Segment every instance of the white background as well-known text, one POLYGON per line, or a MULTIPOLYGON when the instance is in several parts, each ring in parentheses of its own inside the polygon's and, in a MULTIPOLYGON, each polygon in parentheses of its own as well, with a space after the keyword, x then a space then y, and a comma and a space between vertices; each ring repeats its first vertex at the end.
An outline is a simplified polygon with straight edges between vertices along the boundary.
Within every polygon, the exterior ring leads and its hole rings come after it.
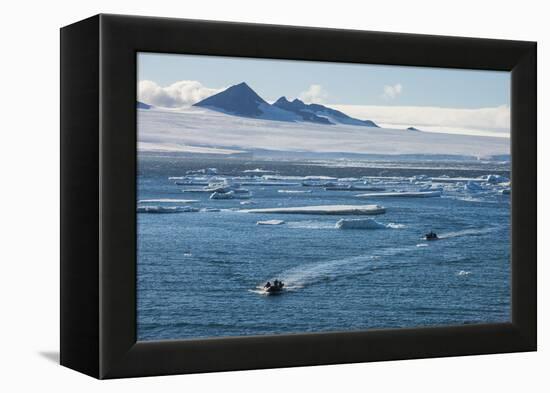
MULTIPOLYGON (((92 391, 210 391, 217 390, 245 392, 279 388, 288 392, 296 391, 343 392, 352 390, 378 392, 476 392, 548 391, 550 355, 548 340, 548 313, 543 313, 542 305, 547 304, 549 292, 541 283, 548 275, 542 264, 550 255, 542 240, 548 241, 548 207, 539 202, 539 353, 534 353, 390 362, 364 364, 134 379, 100 382, 57 365, 59 306, 59 31, 60 27, 100 12, 357 29, 527 40, 536 40, 539 44, 539 179, 548 170, 548 134, 543 122, 544 106, 543 92, 549 90, 542 66, 550 64, 544 44, 549 42, 548 14, 542 1, 505 2, 499 1, 357 1, 305 2, 280 0, 174 1, 151 0, 105 1, 19 1, 2 3, 0 79, 1 136, 0 143, 0 232, 0 392, 37 391, 87 392, 92 391)), ((548 196, 548 185, 540 181, 538 201, 548 196)))

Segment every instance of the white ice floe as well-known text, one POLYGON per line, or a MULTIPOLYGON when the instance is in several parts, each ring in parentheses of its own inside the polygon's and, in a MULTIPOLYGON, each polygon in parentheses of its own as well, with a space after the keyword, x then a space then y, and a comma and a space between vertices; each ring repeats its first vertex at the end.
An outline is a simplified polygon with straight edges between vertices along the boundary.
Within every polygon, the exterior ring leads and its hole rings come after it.
POLYGON ((276 173, 274 171, 270 170, 266 170, 259 168, 254 168, 256 169, 252 169, 244 170, 243 173, 250 175, 257 175, 259 176, 264 175, 276 173))
POLYGON ((147 199, 139 200, 138 203, 195 203, 199 201, 197 200, 183 199, 176 199, 162 198, 160 199, 147 199))
POLYGON ((454 177, 454 178, 442 176, 440 177, 435 177, 431 178, 432 183, 433 182, 446 183, 462 183, 473 182, 477 182, 481 183, 486 182, 486 178, 474 178, 454 177))
POLYGON ((313 191, 311 190, 278 190, 278 193, 296 194, 310 193, 313 191))
POLYGON ((326 192, 327 191, 385 191, 385 187, 367 186, 347 185, 343 184, 345 185, 337 185, 325 187, 326 192))
POLYGON ((216 168, 205 168, 203 169, 193 170, 189 170, 185 173, 189 175, 196 174, 216 175, 218 175, 218 169, 216 168))
POLYGON ((385 229, 388 227, 385 225, 380 223, 373 219, 368 218, 366 219, 343 219, 339 220, 336 224, 336 228, 341 229, 385 229))
POLYGON ((297 186, 301 185, 299 183, 289 182, 279 182, 259 181, 252 181, 250 182, 242 182, 241 185, 246 186, 278 186, 282 187, 293 186, 297 186))
POLYGON ((189 206, 137 206, 137 213, 173 213, 194 212, 198 212, 199 210, 198 208, 194 208, 189 206))
POLYGON ((259 221, 255 224, 260 225, 281 225, 285 223, 285 221, 281 220, 267 220, 263 221, 259 221))
POLYGON ((373 215, 385 213, 385 208, 378 205, 321 205, 319 206, 286 207, 278 208, 267 208, 243 210, 241 212, 252 213, 263 213, 270 214, 268 213, 289 214, 309 214, 332 215, 373 215))
POLYGON ((217 200, 221 200, 234 199, 235 197, 235 193, 232 191, 228 191, 230 192, 215 192, 210 195, 210 199, 217 200))
POLYGON ((440 197, 442 193, 441 191, 424 191, 414 192, 402 191, 400 192, 388 192, 374 193, 370 193, 355 195, 355 197, 364 198, 376 198, 397 197, 408 197, 421 198, 436 197, 440 197))

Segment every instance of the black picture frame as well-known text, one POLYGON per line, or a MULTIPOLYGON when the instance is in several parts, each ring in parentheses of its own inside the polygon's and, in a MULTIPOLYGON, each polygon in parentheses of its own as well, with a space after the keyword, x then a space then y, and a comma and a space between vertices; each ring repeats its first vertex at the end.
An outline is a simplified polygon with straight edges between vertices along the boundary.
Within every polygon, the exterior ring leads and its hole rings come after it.
POLYGON ((61 364, 97 378, 111 378, 406 359, 529 351, 537 349, 536 214, 536 90, 536 42, 529 42, 294 27, 112 15, 101 14, 61 29, 61 364), (136 342, 136 55, 138 51, 340 62, 511 71, 512 229, 512 323, 285 335, 136 342))

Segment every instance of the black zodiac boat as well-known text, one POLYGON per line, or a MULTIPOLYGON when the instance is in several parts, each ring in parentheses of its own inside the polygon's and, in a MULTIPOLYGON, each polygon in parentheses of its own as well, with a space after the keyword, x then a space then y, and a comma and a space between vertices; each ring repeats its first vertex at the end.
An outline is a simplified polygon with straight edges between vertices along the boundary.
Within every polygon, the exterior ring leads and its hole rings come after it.
POLYGON ((436 233, 432 231, 431 231, 425 235, 425 240, 437 240, 439 239, 436 233))
POLYGON ((276 280, 273 283, 273 284, 268 281, 264 286, 263 289, 266 294, 280 294, 283 290, 284 284, 282 281, 276 280))

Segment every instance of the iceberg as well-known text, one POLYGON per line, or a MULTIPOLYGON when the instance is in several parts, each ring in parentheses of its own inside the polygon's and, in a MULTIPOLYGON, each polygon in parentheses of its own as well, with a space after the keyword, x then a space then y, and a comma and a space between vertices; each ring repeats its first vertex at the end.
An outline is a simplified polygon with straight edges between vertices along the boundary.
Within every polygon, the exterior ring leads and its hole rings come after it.
POLYGON ((298 194, 306 193, 310 193, 313 191, 309 190, 278 190, 278 193, 298 194))
POLYGON ((336 228, 341 229, 385 229, 388 227, 385 225, 380 223, 373 219, 368 218, 366 219, 343 219, 339 220, 336 224, 336 228))
POLYGON ((281 220, 268 220, 264 221, 259 221, 255 224, 260 225, 281 225, 285 223, 285 221, 281 220))
POLYGON ((260 213, 269 214, 273 213, 282 214, 308 214, 331 215, 376 215, 385 213, 385 208, 378 205, 320 205, 318 206, 286 207, 284 208, 266 208, 243 210, 240 212, 253 213, 260 213))
POLYGON ((440 197, 442 194, 442 192, 438 190, 439 191, 429 191, 407 192, 409 191, 393 192, 370 193, 355 195, 355 197, 364 198, 375 198, 398 197, 412 197, 417 198, 440 197))
POLYGON ((137 213, 158 213, 156 214, 173 213, 193 212, 197 212, 200 210, 197 208, 195 208, 188 206, 140 206, 137 209, 137 213))

